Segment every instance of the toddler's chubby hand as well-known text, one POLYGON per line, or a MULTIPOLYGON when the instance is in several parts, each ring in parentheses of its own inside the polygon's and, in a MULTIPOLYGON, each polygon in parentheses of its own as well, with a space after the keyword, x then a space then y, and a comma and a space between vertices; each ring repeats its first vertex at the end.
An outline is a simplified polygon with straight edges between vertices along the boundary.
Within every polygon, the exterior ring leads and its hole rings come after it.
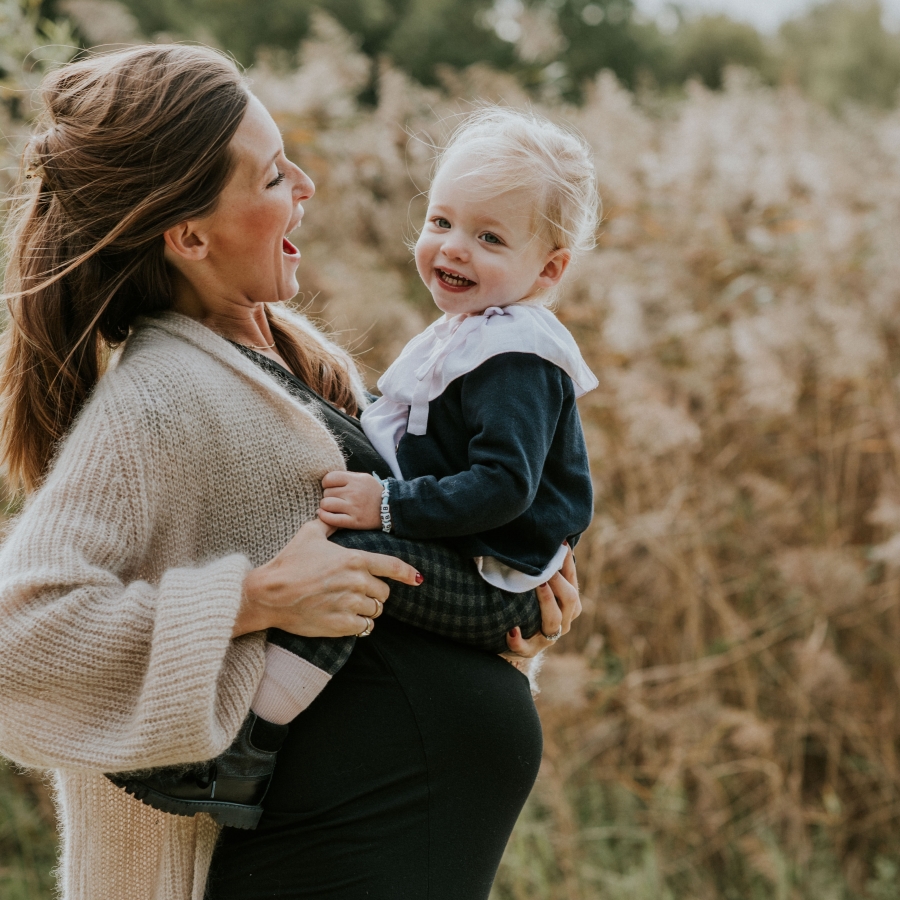
POLYGON ((382 488, 380 483, 373 475, 343 471, 335 471, 327 474, 322 481, 324 495, 317 513, 319 519, 330 526, 355 530, 367 530, 381 528, 380 511, 382 488))

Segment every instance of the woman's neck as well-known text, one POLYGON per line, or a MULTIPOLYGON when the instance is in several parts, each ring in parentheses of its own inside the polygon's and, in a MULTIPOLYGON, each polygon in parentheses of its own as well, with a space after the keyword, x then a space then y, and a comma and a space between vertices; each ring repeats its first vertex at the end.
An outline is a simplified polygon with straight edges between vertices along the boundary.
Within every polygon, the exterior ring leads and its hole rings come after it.
POLYGON ((289 368, 275 347, 275 341, 266 312, 266 304, 248 302, 243 300, 202 294, 180 273, 176 273, 173 278, 175 291, 175 310, 196 320, 225 339, 244 345, 274 360, 286 368, 289 368))

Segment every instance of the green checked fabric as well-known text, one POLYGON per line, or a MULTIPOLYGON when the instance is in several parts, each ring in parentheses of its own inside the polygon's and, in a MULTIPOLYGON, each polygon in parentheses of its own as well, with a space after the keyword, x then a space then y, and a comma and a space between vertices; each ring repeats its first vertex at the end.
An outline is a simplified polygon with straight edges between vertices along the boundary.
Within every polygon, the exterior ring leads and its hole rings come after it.
MULTIPOLYGON (((499 653, 507 650, 506 633, 518 625, 526 638, 535 635, 541 626, 540 607, 534 591, 521 594, 510 593, 491 586, 480 577, 474 562, 436 543, 411 541, 378 531, 339 531, 330 539, 343 547, 400 557, 424 575, 424 584, 414 587, 389 580, 391 592, 384 609, 384 614, 408 624, 486 651, 499 653)), ((333 675, 343 666, 355 645, 356 637, 332 638, 315 638, 293 635, 278 629, 269 629, 268 640, 333 675)))

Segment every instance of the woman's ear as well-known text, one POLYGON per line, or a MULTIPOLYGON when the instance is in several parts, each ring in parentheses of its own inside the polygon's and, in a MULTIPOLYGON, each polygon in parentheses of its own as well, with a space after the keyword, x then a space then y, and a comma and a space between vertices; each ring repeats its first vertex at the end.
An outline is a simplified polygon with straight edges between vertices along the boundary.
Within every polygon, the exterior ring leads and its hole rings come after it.
POLYGON ((209 251, 209 243, 200 221, 195 219, 180 223, 165 231, 163 235, 167 251, 178 259, 186 261, 198 261, 204 259, 209 251))
POLYGON ((570 249, 560 248, 550 252, 540 273, 537 280, 539 288, 545 290, 556 286, 562 278, 571 260, 572 255, 570 249))

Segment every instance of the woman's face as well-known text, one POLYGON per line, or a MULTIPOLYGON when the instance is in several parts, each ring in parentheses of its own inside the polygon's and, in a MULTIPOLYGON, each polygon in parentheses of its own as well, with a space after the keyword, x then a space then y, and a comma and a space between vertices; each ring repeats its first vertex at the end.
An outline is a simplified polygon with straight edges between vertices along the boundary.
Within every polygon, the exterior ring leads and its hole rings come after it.
POLYGON ((300 289, 295 275, 301 254, 286 236, 300 225, 304 211, 301 202, 311 197, 315 189, 310 177, 285 157, 281 133, 271 116, 259 101, 251 96, 245 115, 231 142, 236 161, 235 169, 224 189, 214 212, 204 221, 202 229, 207 243, 202 285, 193 285, 208 297, 248 305, 289 300, 300 289))

